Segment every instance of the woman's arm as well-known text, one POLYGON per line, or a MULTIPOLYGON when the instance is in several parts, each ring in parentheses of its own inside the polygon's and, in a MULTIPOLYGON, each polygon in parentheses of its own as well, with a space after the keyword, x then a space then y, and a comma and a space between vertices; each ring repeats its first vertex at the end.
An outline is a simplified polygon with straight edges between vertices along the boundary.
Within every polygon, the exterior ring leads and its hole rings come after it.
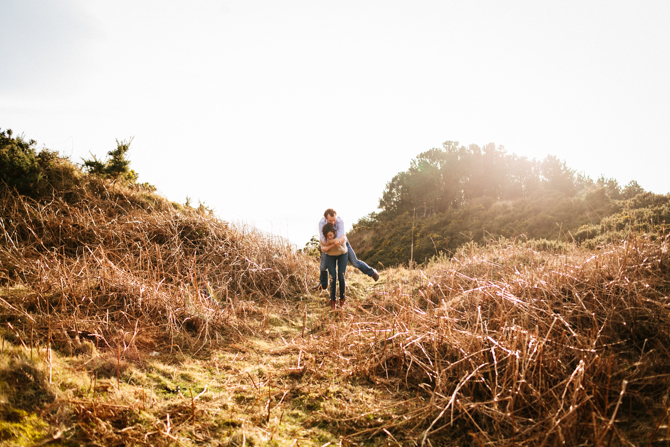
POLYGON ((331 248, 337 245, 337 243, 333 240, 326 244, 321 243, 321 250, 324 252, 328 251, 331 248))
POLYGON ((334 239, 325 244, 321 242, 321 250, 325 252, 326 251, 335 246, 338 245, 344 246, 347 240, 346 236, 342 236, 342 237, 338 239, 334 239))

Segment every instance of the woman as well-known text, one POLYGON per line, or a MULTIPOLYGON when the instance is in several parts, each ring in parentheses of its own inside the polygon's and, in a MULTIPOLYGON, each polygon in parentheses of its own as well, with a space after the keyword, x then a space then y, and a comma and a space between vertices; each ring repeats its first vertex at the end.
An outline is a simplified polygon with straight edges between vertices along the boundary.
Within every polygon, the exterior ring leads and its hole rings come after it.
POLYGON ((331 310, 335 310, 336 298, 336 290, 337 282, 339 282, 340 307, 343 307, 345 302, 345 275, 348 257, 346 244, 339 245, 333 242, 336 232, 332 224, 328 223, 323 226, 322 232, 326 240, 326 244, 321 244, 321 249, 326 255, 326 264, 331 280, 330 300, 331 310))

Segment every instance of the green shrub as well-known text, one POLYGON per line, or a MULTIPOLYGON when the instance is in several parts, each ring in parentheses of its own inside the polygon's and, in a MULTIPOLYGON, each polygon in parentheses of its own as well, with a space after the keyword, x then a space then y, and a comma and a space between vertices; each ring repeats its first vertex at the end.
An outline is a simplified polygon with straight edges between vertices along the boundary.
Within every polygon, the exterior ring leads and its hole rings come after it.
POLYGON ((313 258, 321 258, 320 240, 315 234, 306 244, 304 248, 300 250, 302 252, 313 258))
POLYGON ((0 132, 0 178, 8 187, 17 189, 21 194, 28 194, 42 178, 42 168, 40 161, 45 162, 47 157, 38 158, 34 146, 36 143, 34 140, 26 141, 21 136, 14 138, 11 128, 9 130, 0 132))
POLYGON ((34 148, 35 140, 26 141, 22 136, 14 137, 11 129, 0 132, 0 183, 5 183, 10 189, 14 189, 21 194, 35 199, 51 195, 54 188, 67 194, 79 184, 80 170, 66 158, 58 156, 57 152, 44 149, 38 152, 34 148))
POLYGON ((137 180, 138 176, 135 171, 130 169, 130 161, 126 157, 133 139, 133 137, 128 140, 116 140, 117 148, 108 152, 108 158, 104 162, 99 160, 93 154, 91 159, 83 159, 83 169, 90 174, 96 175, 104 178, 108 178, 133 182, 137 180))

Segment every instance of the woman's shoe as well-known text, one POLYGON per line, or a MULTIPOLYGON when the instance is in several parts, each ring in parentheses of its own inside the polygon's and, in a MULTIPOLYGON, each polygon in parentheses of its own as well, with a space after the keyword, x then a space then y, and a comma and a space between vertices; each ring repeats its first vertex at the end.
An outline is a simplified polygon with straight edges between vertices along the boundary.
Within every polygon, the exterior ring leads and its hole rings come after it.
POLYGON ((334 311, 336 308, 336 302, 333 300, 331 300, 330 303, 331 310, 334 311))
POLYGON ((340 299, 339 304, 340 308, 343 308, 345 304, 345 299, 344 297, 340 299))

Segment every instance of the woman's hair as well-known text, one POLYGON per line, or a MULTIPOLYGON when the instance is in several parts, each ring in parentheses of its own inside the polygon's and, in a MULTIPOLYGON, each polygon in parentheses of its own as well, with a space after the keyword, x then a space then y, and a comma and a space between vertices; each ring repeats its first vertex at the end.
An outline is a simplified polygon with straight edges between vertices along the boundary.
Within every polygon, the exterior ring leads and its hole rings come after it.
POLYGON ((322 231, 323 236, 327 238, 327 234, 330 232, 332 232, 334 236, 337 234, 332 224, 328 223, 327 223, 323 226, 322 231))

